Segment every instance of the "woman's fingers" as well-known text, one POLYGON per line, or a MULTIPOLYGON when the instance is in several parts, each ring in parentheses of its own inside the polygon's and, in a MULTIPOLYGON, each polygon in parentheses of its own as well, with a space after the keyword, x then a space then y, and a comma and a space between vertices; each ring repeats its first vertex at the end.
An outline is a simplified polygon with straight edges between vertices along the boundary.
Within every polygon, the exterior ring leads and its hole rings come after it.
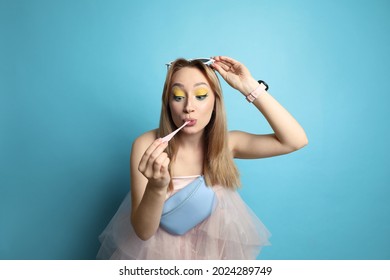
POLYGON ((163 152, 152 162, 151 163, 153 171, 153 175, 154 179, 158 179, 161 175, 162 172, 161 171, 163 164, 168 157, 167 153, 163 152))
POLYGON ((217 61, 214 63, 218 65, 225 71, 229 71, 231 69, 231 65, 218 61, 217 61))
POLYGON ((232 68, 236 65, 240 63, 239 62, 231 58, 223 56, 218 56, 214 58, 216 62, 217 63, 222 66, 224 70, 227 71, 232 68))
POLYGON ((142 157, 138 168, 141 173, 145 173, 147 170, 149 165, 149 168, 158 157, 165 149, 168 145, 167 142, 161 142, 161 139, 156 139, 147 149, 142 157))
POLYGON ((246 94, 248 93, 248 89, 253 87, 252 83, 254 79, 253 78, 250 72, 245 65, 234 59, 229 57, 223 56, 216 56, 212 58, 215 60, 213 65, 214 69, 219 72, 219 73, 229 85, 241 92, 241 93, 246 94))
POLYGON ((169 167, 170 159, 168 156, 164 161, 161 166, 160 172, 164 175, 165 174, 169 175, 169 167))
POLYGON ((155 182, 156 186, 166 187, 170 180, 169 167, 170 160, 167 153, 164 152, 169 142, 162 142, 161 139, 157 139, 151 144, 145 152, 140 161, 138 169, 147 179, 155 182))
POLYGON ((215 70, 219 72, 224 79, 226 75, 226 70, 219 64, 215 62, 212 66, 215 70))
POLYGON ((218 56, 216 60, 219 61, 220 61, 228 65, 233 65, 239 63, 238 61, 232 58, 225 56, 218 56))
POLYGON ((138 168, 138 170, 142 173, 146 170, 146 166, 150 155, 156 148, 160 143, 160 140, 158 139, 156 139, 147 149, 144 153, 142 157, 141 158, 138 168))

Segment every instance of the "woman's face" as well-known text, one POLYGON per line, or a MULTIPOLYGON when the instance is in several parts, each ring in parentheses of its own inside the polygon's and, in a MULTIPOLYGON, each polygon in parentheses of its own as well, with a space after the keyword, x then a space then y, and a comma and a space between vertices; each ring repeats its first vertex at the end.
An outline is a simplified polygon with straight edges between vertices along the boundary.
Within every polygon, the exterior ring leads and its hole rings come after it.
POLYGON ((173 121, 177 127, 181 126, 185 121, 191 121, 181 131, 185 133, 192 134, 202 132, 209 122, 213 112, 215 100, 215 95, 210 86, 206 78, 198 68, 186 67, 176 72, 173 76, 169 96, 169 104, 173 121))

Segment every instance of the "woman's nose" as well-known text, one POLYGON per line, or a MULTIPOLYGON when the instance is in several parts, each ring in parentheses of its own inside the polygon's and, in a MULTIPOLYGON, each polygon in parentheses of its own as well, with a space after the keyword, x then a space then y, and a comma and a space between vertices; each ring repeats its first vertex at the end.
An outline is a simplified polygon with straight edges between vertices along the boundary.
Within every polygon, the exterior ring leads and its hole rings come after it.
POLYGON ((185 113, 189 113, 194 112, 194 107, 190 99, 191 98, 188 98, 184 108, 185 113))

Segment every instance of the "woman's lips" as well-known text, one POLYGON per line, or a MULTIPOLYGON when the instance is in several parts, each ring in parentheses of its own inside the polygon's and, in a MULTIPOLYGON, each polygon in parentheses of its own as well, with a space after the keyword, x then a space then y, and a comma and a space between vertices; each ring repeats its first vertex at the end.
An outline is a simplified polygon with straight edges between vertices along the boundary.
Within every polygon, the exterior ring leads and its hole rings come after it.
POLYGON ((186 126, 188 127, 196 125, 197 120, 193 119, 188 119, 184 120, 189 122, 186 126))

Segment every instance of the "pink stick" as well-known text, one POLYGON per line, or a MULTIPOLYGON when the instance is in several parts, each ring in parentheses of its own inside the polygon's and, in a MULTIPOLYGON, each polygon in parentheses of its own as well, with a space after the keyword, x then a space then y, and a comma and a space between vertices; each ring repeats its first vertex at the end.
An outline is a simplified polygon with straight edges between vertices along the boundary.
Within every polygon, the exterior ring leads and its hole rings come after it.
POLYGON ((170 141, 177 132, 178 132, 185 126, 190 122, 188 121, 186 121, 183 125, 171 133, 167 135, 161 139, 163 141, 161 142, 166 142, 170 141))

